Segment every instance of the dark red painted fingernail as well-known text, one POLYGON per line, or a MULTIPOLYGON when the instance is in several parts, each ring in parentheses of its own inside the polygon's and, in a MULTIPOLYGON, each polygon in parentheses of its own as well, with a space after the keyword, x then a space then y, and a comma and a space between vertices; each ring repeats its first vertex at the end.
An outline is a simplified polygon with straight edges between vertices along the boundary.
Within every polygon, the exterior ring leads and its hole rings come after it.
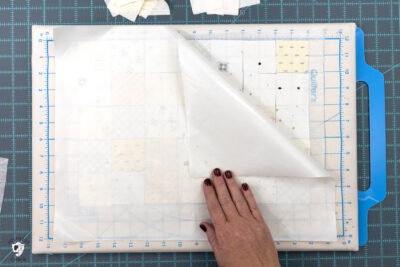
POLYGON ((250 188, 249 187, 247 183, 243 183, 242 185, 242 189, 245 191, 246 191, 250 188))
POLYGON ((232 178, 232 172, 228 170, 229 171, 225 171, 225 177, 229 179, 232 178))
POLYGON ((220 176, 221 176, 221 170, 219 168, 215 168, 213 172, 215 174, 213 175, 220 176))
POLYGON ((203 224, 200 224, 199 226, 205 233, 207 231, 207 227, 203 224))
POLYGON ((204 180, 204 184, 207 186, 211 186, 212 184, 211 180, 208 178, 204 180))

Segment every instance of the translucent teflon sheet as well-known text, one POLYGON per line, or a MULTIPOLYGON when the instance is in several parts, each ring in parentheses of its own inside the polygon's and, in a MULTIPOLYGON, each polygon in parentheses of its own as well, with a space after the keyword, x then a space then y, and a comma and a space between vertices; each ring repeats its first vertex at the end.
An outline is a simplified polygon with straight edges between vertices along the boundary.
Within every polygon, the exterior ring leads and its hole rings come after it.
MULTIPOLYGON (((335 198, 334 182, 326 174, 306 153, 298 148, 290 136, 282 133, 257 106, 244 98, 233 79, 229 79, 192 46, 163 27, 81 27, 62 27, 55 30, 56 76, 56 169, 54 234, 56 242, 129 239, 136 240, 205 240, 205 236, 198 227, 199 222, 209 220, 202 192, 202 179, 210 173, 203 164, 199 165, 191 158, 198 155, 199 160, 213 153, 210 147, 229 148, 228 152, 214 151, 222 157, 210 158, 210 167, 225 167, 239 172, 244 176, 287 176, 293 178, 272 178, 258 177, 240 178, 250 184, 268 222, 275 240, 336 241, 335 198), (250 167, 228 154, 235 153, 235 146, 249 157, 240 156, 250 167), (196 152, 191 145, 200 140, 204 141, 202 150, 196 152), (213 129, 223 131, 228 142, 215 133, 213 129), (192 178, 189 173, 189 164, 191 171, 198 173, 202 178, 192 178), (202 118, 221 125, 200 124, 202 118), (210 143, 203 140, 201 134, 209 135, 210 143), (212 118, 197 113, 206 110, 212 118), (193 126, 198 132, 193 137, 193 126), (299 176, 315 178, 295 178, 299 176)), ((222 49, 227 45, 221 42, 222 49)))

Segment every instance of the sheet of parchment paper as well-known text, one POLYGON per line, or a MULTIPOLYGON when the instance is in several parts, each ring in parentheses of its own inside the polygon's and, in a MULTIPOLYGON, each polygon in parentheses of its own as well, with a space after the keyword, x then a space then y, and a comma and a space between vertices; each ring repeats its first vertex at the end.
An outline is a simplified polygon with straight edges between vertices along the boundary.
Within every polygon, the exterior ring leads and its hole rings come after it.
MULTIPOLYGON (((202 193, 203 178, 194 178, 189 175, 189 148, 188 127, 184 97, 185 88, 182 82, 182 51, 177 43, 183 42, 163 26, 139 27, 107 26, 90 27, 80 26, 55 29, 56 85, 56 169, 54 234, 56 242, 129 239, 136 240, 205 240, 205 236, 198 227, 200 221, 210 221, 202 193)), ((315 178, 295 178, 291 167, 283 162, 279 176, 289 176, 289 178, 259 177, 239 178, 251 185, 275 240, 336 241, 335 197, 334 182, 331 178, 323 178, 325 172, 313 163, 306 168, 303 176, 315 178)), ((301 153, 295 149, 299 162, 313 162, 306 153, 301 153)), ((216 88, 221 85, 219 77, 204 77, 216 88)), ((249 105, 251 112, 239 119, 253 120, 252 116, 261 116, 249 105)), ((205 55, 191 51, 189 60, 197 62, 205 55)), ((286 150, 274 150, 274 157, 291 157, 286 150)), ((271 131, 273 135, 283 134, 279 131, 271 131)), ((284 138, 288 144, 294 144, 284 138)))

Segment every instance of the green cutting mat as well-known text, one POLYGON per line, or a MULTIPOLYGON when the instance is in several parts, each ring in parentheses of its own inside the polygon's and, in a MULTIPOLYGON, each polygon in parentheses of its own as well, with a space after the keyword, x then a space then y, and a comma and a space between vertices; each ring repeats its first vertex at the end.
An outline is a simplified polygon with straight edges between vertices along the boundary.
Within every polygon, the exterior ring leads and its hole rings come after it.
MULTIPOLYGON (((31 233, 31 70, 30 62, 31 46, 31 24, 131 24, 120 17, 112 18, 102 0, 0 0, 0 157, 10 158, 5 196, 2 211, 0 215, 0 266, 88 266, 216 266, 213 253, 93 254, 49 255, 32 255, 30 251, 31 233), (22 240, 26 244, 26 249, 20 259, 11 254, 11 243, 22 240)), ((400 83, 400 40, 399 1, 360 0, 356 1, 337 0, 323 1, 310 0, 272 1, 263 1, 260 5, 243 9, 238 17, 222 16, 193 15, 188 0, 169 0, 172 16, 151 17, 147 20, 139 19, 136 23, 145 24, 268 23, 281 23, 354 22, 364 30, 367 62, 384 73, 385 77, 386 96, 388 191, 386 200, 372 209, 369 218, 369 242, 356 253, 346 252, 296 252, 279 254, 282 266, 400 266, 399 177, 398 171, 400 167, 398 158, 400 154, 398 142, 400 138, 400 89, 396 90, 400 83)), ((368 93, 366 88, 360 85, 357 94, 359 188, 364 189, 368 188, 369 170, 369 152, 368 93)))

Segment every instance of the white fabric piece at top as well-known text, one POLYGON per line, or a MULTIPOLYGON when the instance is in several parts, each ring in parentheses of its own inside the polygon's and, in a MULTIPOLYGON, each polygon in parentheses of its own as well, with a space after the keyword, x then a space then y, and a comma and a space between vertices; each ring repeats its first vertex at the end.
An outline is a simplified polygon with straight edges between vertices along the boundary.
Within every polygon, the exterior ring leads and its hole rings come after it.
POLYGON ((207 14, 212 15, 212 14, 221 15, 234 15, 234 16, 238 15, 239 9, 239 0, 223 0, 223 5, 219 8, 213 9, 211 8, 207 10, 207 14))
POLYGON ((240 8, 246 7, 248 6, 260 4, 260 0, 240 0, 239 5, 240 8))
POLYGON ((144 3, 144 0, 133 0, 128 2, 119 0, 109 0, 107 6, 113 16, 120 15, 132 21, 135 21, 140 12, 141 9, 144 3))
POLYGON ((260 0, 190 0, 193 14, 206 13, 210 15, 232 15, 236 16, 239 12, 239 9, 245 7, 258 4, 260 3, 260 0))
POLYGON ((138 15, 146 19, 149 15, 169 15, 170 13, 169 7, 165 0, 104 0, 112 16, 120 15, 134 22, 138 15))
POLYGON ((199 14, 207 11, 206 1, 190 0, 191 5, 193 14, 199 14))
MULTIPOLYGON (((206 120, 202 126, 192 112, 203 112, 192 98, 197 90, 205 90, 198 100, 205 105, 214 123, 226 123, 227 129, 222 129, 217 125, 211 125, 237 139, 237 148, 243 152, 243 137, 234 133, 237 129, 228 128, 238 124, 224 109, 228 108, 247 129, 257 133, 248 133, 238 130, 243 136, 261 141, 260 147, 271 144, 276 158, 289 158, 270 170, 263 169, 254 154, 271 159, 266 151, 252 147, 245 152, 250 158, 241 158, 253 166, 252 159, 257 161, 254 165, 257 172, 265 171, 261 177, 244 177, 239 180, 250 184, 275 240, 336 241, 335 186, 333 179, 326 177, 307 155, 293 147, 293 143, 272 126, 255 107, 240 94, 225 76, 215 70, 203 54, 165 27, 80 26, 58 28, 54 31, 56 67, 56 92, 55 163, 55 201, 54 232, 55 242, 128 239, 135 240, 205 240, 205 236, 198 227, 199 222, 210 220, 204 201, 202 190, 203 178, 197 179, 189 176, 189 166, 194 167, 190 157, 194 152, 187 143, 197 139, 200 133, 210 135, 210 144, 224 149, 226 144, 215 144, 219 137, 208 129, 199 129, 198 136, 191 136, 192 126, 210 127, 206 120), (296 174, 290 166, 294 156, 305 165, 294 163, 299 168, 296 174), (271 140, 284 143, 283 150, 278 150, 271 140), (190 81, 196 81, 195 70, 201 78, 197 87, 190 81), (204 87, 204 80, 209 81, 206 85, 214 89, 214 94, 204 87), (273 177, 277 173, 295 178, 273 177), (314 178, 296 178, 300 175, 314 178)), ((230 157, 229 168, 236 170, 236 163, 244 176, 253 170, 230 157)), ((206 154, 211 153, 207 149, 200 152, 206 154)), ((234 153, 232 149, 222 154, 234 153)))
POLYGON ((151 15, 155 16, 160 15, 168 15, 170 14, 170 10, 168 4, 163 0, 146 0, 139 14, 141 17, 146 18, 151 15))

